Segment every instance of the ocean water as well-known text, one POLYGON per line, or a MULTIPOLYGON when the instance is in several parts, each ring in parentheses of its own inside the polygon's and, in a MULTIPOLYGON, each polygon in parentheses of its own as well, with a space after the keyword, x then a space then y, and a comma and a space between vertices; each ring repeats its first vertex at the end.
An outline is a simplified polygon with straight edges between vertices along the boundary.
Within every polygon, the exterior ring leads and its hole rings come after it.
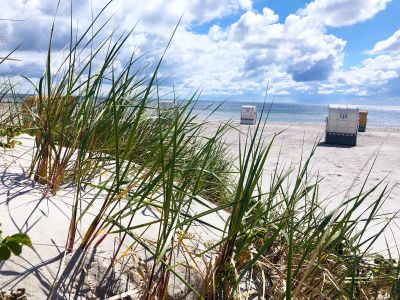
MULTIPOLYGON (((266 103, 264 110, 264 118, 268 116, 268 120, 274 122, 313 124, 325 124, 325 120, 328 110, 328 104, 309 104, 287 103, 266 103)), ((212 119, 229 120, 240 120, 240 111, 242 105, 256 105, 258 117, 263 109, 264 103, 259 102, 226 101, 224 102, 200 100, 196 102, 193 112, 201 117, 207 117, 213 110, 217 109, 212 115, 212 119)), ((368 110, 368 117, 367 126, 378 127, 389 127, 400 128, 400 106, 359 105, 359 109, 368 110)), ((0 114, 2 106, 4 106, 7 99, 7 95, 0 104, 0 114)))
MULTIPOLYGON (((269 110, 268 120, 274 122, 313 124, 324 124, 328 109, 328 105, 315 104, 266 103, 264 110, 265 119, 269 110)), ((212 119, 230 120, 240 120, 240 110, 242 105, 255 105, 259 116, 263 108, 264 103, 256 102, 250 102, 228 101, 224 102, 208 101, 199 101, 195 104, 194 113, 201 117, 205 117, 211 113, 214 109, 218 108, 212 115, 212 119)), ((400 128, 400 106, 386 106, 364 105, 359 105, 360 109, 368 110, 368 121, 367 126, 380 127, 393 127, 400 128)))

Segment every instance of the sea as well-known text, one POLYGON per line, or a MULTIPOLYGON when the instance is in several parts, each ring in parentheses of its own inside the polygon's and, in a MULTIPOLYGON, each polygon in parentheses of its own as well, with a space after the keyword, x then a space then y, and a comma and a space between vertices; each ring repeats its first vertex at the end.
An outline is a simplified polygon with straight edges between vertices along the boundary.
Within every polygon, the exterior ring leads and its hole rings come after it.
MULTIPOLYGON (((325 120, 328 112, 328 104, 311 104, 289 103, 269 103, 246 101, 228 101, 198 100, 194 106, 193 113, 197 115, 201 118, 205 118, 212 114, 210 119, 229 120, 240 120, 240 114, 241 106, 246 105, 252 105, 256 106, 258 117, 263 111, 263 118, 273 122, 312 124, 325 124, 325 120)), ((368 110, 368 120, 367 126, 376 127, 383 127, 400 128, 400 106, 359 105, 360 110, 368 110)))
MULTIPOLYGON (((310 104, 288 103, 272 103, 252 102, 227 101, 221 102, 206 100, 198 100, 195 105, 193 112, 202 118, 206 117, 212 113, 210 119, 233 120, 240 120, 240 111, 242 105, 252 105, 256 106, 258 117, 264 108, 263 117, 272 122, 296 123, 309 124, 324 124, 328 111, 328 105, 324 104, 310 104)), ((358 105, 361 110, 368 110, 368 126, 377 127, 391 127, 400 128, 400 106, 358 105)))

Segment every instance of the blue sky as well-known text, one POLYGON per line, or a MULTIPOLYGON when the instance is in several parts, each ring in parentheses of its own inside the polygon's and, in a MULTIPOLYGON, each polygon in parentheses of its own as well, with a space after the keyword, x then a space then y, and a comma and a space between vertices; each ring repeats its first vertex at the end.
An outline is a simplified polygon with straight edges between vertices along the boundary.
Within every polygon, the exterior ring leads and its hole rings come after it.
POLYGON ((387 39, 396 31, 400 28, 400 20, 399 16, 400 12, 400 1, 393 1, 388 4, 386 9, 380 12, 373 18, 364 22, 351 26, 340 28, 329 28, 327 31, 348 41, 345 50, 346 54, 345 61, 345 67, 349 68, 354 65, 359 64, 367 56, 362 53, 366 50, 372 49, 376 42, 387 39))
MULTIPOLYGON (((150 52, 156 59, 165 46, 178 19, 183 14, 181 25, 175 36, 160 72, 160 77, 165 78, 163 88, 167 91, 174 87, 178 95, 187 95, 202 87, 204 99, 262 101, 267 87, 270 96, 281 102, 323 103, 334 102, 391 105, 400 105, 400 0, 265 0, 171 0, 167 1, 151 0, 116 0, 105 13, 104 18, 114 15, 107 31, 117 28, 124 32, 139 20, 138 25, 132 37, 127 42, 119 58, 122 65, 134 50, 139 54, 150 52)), ((0 22, 0 35, 6 38, 1 40, 0 56, 20 43, 24 45, 14 55, 22 61, 3 64, 0 68, 0 73, 10 76, 25 75, 34 80, 39 77, 44 68, 49 26, 54 14, 54 0, 17 0, 2 3, 0 18, 11 18, 24 19, 24 22, 0 22)), ((69 17, 70 1, 63 1, 57 18, 54 53, 61 53, 64 46, 68 44, 69 17)), ((91 8, 90 1, 73 0, 74 22, 82 30, 88 24, 91 8)), ((92 3, 94 11, 99 11, 106 1, 99 0, 92 3)))
MULTIPOLYGON (((328 27, 327 32, 346 40, 347 44, 345 50, 344 69, 348 69, 353 66, 360 64, 366 57, 365 51, 373 48, 376 42, 382 40, 389 38, 392 34, 400 28, 400 1, 390 1, 385 10, 379 12, 374 17, 370 19, 351 26, 347 26, 338 28, 328 27)), ((291 0, 255 0, 253 3, 253 9, 261 13, 264 7, 270 7, 279 17, 282 22, 288 15, 295 13, 300 9, 304 8, 311 1, 291 0)), ((193 26, 192 31, 200 33, 207 33, 212 25, 216 24, 224 28, 228 27, 234 22, 236 22, 244 11, 240 11, 227 17, 198 26, 193 26)))

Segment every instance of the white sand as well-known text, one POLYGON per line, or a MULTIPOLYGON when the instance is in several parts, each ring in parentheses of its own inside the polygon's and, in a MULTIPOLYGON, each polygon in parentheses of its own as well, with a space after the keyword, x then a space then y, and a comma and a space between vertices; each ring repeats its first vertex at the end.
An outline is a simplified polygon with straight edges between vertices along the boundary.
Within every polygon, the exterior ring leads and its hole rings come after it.
MULTIPOLYGON (((23 287, 27 289, 27 294, 34 299, 41 299, 48 294, 62 260, 67 234, 74 189, 65 188, 55 196, 43 197, 43 190, 26 177, 25 173, 29 165, 32 140, 24 136, 22 139, 23 145, 14 150, 8 150, 0 155, 0 170, 2 175, 0 185, 0 220, 4 234, 11 234, 18 231, 27 232, 33 240, 34 249, 24 248, 22 257, 15 257, 0 266, 0 289, 23 287)), ((324 179, 321 184, 321 198, 331 197, 329 201, 333 208, 341 200, 352 185, 351 194, 357 193, 375 157, 379 153, 367 187, 371 187, 386 177, 393 189, 383 207, 384 211, 395 211, 400 209, 400 134, 399 129, 367 128, 367 132, 359 134, 357 147, 347 148, 348 147, 318 146, 312 164, 314 172, 318 172, 324 179)), ((283 164, 295 163, 300 160, 302 149, 305 157, 319 137, 323 139, 324 126, 310 125, 270 124, 266 127, 265 136, 270 135, 278 131, 285 130, 276 140, 267 164, 267 170, 264 181, 268 182, 268 173, 272 170, 279 155, 283 164)), ((216 240, 221 233, 206 230, 200 226, 194 226, 194 233, 202 240, 216 240)), ((208 216, 208 220, 222 229, 227 214, 208 216)), ((113 245, 112 241, 107 241, 97 255, 109 259, 113 245)), ((158 215, 144 210, 138 215, 138 222, 147 222, 158 215)), ((238 145, 238 132, 231 130, 226 140, 235 147, 238 145)), ((156 237, 157 225, 146 232, 146 237, 152 239, 156 237)), ((82 233, 89 222, 90 218, 84 220, 80 232, 82 233)), ((199 212, 205 209, 197 205, 193 210, 199 212)), ((208 127, 212 131, 217 127, 215 122, 208 127)), ((394 227, 396 237, 400 238, 399 229, 394 227)), ((389 236, 390 246, 394 246, 394 239, 389 236)), ((244 132, 248 126, 238 126, 244 132)))
MULTIPOLYGON (((289 124, 277 123, 268 123, 264 133, 267 142, 275 132, 284 131, 275 139, 267 164, 267 170, 272 170, 280 154, 280 164, 298 163, 302 157, 307 158, 314 144, 319 141, 312 163, 312 171, 317 172, 324 178, 321 186, 324 194, 335 194, 339 192, 345 192, 353 185, 352 191, 356 192, 360 188, 359 184, 363 182, 376 157, 376 162, 374 166, 367 186, 372 187, 380 180, 387 177, 392 186, 396 186, 388 200, 398 199, 400 191, 400 128, 367 128, 367 132, 358 134, 357 147, 352 147, 329 145, 324 144, 324 138, 325 126, 321 125, 289 124)), ((232 129, 227 136, 227 142, 236 149, 238 145, 239 133, 232 129)), ((246 132, 248 126, 234 123, 242 132, 246 132)), ((390 200, 390 208, 400 208, 400 200, 397 206, 390 200)), ((216 122, 208 127, 212 128, 217 126, 216 122)))
MULTIPOLYGON (((315 143, 320 142, 316 149, 311 165, 313 174, 323 177, 320 187, 320 199, 325 201, 331 210, 336 208, 346 196, 357 196, 375 159, 375 163, 365 187, 365 191, 369 190, 383 180, 380 188, 370 196, 362 208, 364 209, 376 199, 386 183, 392 189, 381 209, 381 213, 392 213, 400 211, 400 128, 373 128, 367 127, 366 133, 358 133, 357 143, 356 147, 337 146, 324 144, 325 135, 325 125, 292 124, 278 123, 268 123, 263 134, 267 142, 274 133, 284 131, 276 138, 267 162, 264 178, 264 186, 268 187, 269 175, 274 168, 279 156, 280 166, 298 164, 302 157, 307 159, 315 143)), ((400 228, 395 220, 382 237, 377 241, 374 250, 379 251, 387 249, 385 238, 387 239, 393 255, 396 257, 400 256, 397 252, 396 240, 400 242, 400 228)), ((231 129, 227 137, 227 143, 231 144, 233 149, 238 149, 239 131, 231 129)), ((241 125, 237 122, 232 123, 244 133, 249 126, 241 125)), ((209 128, 212 132, 218 125, 218 121, 212 121, 209 128)), ((380 226, 370 226, 369 230, 370 234, 378 231, 380 226)), ((250 127, 255 130, 255 125, 250 127)))
MULTIPOLYGON (((62 262, 67 238, 72 205, 74 200, 74 189, 65 187, 58 191, 56 197, 46 192, 41 185, 36 184, 28 178, 26 172, 30 164, 33 142, 31 137, 24 135, 18 139, 23 143, 12 150, 7 150, 0 154, 0 170, 1 174, 0 189, 0 220, 4 234, 7 235, 19 232, 26 232, 33 242, 33 249, 24 246, 21 257, 12 256, 10 260, 0 264, 0 290, 22 287, 26 289, 27 296, 36 299, 43 299, 48 295, 55 281, 56 277, 60 277, 67 264, 62 262), (58 270, 62 271, 57 276, 58 270)), ((221 239, 222 231, 211 230, 203 225, 195 222, 187 235, 192 238, 187 241, 187 246, 192 247, 198 247, 204 251, 204 244, 221 239)), ((115 246, 112 238, 106 238, 96 251, 95 262, 89 271, 91 277, 96 277, 99 268, 107 268, 115 246)), ((80 239, 93 219, 93 214, 101 205, 104 198, 100 196, 79 225, 75 249, 78 247, 80 239)), ((147 223, 159 219, 160 213, 151 207, 140 210, 135 216, 135 225, 147 223)), ((228 215, 225 211, 202 217, 204 221, 211 223, 222 230, 228 215)), ((159 225, 155 224, 145 228, 134 231, 151 241, 156 241, 158 234, 159 225)), ((198 204, 193 204, 190 209, 191 214, 198 214, 207 209, 198 204)), ((149 254, 139 248, 137 255, 145 261, 149 254)), ((92 193, 82 195, 83 202, 91 200, 92 193)), ((129 246, 132 241, 129 237, 124 245, 129 246)), ((64 296, 59 294, 53 297, 57 299, 64 296)), ((127 282, 127 278, 122 278, 120 282, 127 282)), ((97 284, 96 278, 93 278, 93 285, 97 284)), ((71 258, 71 254, 66 259, 67 263, 71 258)), ((61 287, 65 288, 66 279, 61 287)), ((123 247, 121 253, 127 248, 123 247)), ((213 205, 205 201, 209 206, 213 205)))

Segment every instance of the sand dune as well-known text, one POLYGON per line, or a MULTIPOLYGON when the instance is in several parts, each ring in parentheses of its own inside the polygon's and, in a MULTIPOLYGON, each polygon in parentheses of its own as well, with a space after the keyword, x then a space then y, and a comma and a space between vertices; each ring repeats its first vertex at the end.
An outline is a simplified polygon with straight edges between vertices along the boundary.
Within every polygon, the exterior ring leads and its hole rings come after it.
MULTIPOLYGON (((0 290, 23 286, 34 299, 39 299, 48 294, 62 265, 73 198, 73 188, 64 187, 56 196, 44 195, 44 190, 27 178, 26 171, 30 162, 30 153, 33 143, 31 138, 25 136, 21 137, 22 145, 13 150, 7 150, 1 154, 0 215, 2 230, 6 233, 13 233, 17 231, 27 232, 33 239, 34 249, 25 248, 21 257, 15 257, 1 265, 0 278, 0 290)), ((318 143, 312 163, 312 172, 322 177, 320 196, 324 199, 328 209, 332 209, 346 197, 358 193, 374 161, 375 163, 366 186, 367 190, 382 180, 390 185, 391 191, 382 207, 382 212, 391 212, 400 210, 400 129, 380 128, 368 128, 366 133, 359 134, 357 147, 339 147, 323 144, 324 126, 312 125, 268 123, 263 134, 267 140, 276 132, 283 131, 276 139, 269 158, 263 180, 266 187, 268 183, 270 174, 279 158, 281 166, 297 165, 302 156, 306 158, 315 143, 318 143)), ((220 238, 221 233, 210 230, 200 225, 192 227, 195 234, 202 243, 220 238)), ((227 142, 232 145, 232 155, 237 154, 239 132, 232 128, 227 134, 227 142)), ((98 252, 97 257, 106 260, 110 258, 113 248, 112 240, 104 244, 98 252)), ((389 245, 394 251, 396 238, 400 240, 400 234, 395 221, 392 225, 394 236, 388 230, 386 234, 389 245)), ((222 228, 228 213, 222 213, 207 217, 209 221, 222 228)), ((143 210, 138 216, 141 222, 147 222, 152 218, 157 218, 157 212, 150 212, 143 210)), ((152 227, 144 234, 149 239, 157 237, 157 227, 152 227)), ((210 122, 206 130, 213 131, 218 125, 218 121, 210 122)), ((90 219, 83 221, 78 232, 83 233, 90 219)), ((193 213, 199 213, 206 208, 198 206, 192 207, 193 213)), ((384 236, 375 250, 385 249, 384 236)), ((248 126, 235 124, 239 130, 246 131, 248 126)), ((379 226, 369 228, 371 232, 378 230, 379 226)), ((371 203, 375 197, 371 197, 371 203)))
MULTIPOLYGON (((35 183, 27 176, 33 144, 33 138, 27 135, 23 135, 17 139, 22 143, 12 150, 5 150, 0 156, 1 179, 0 184, 0 221, 5 235, 18 232, 26 232, 33 242, 33 249, 25 247, 20 257, 12 256, 10 260, 0 264, 0 290, 22 287, 26 289, 28 297, 35 299, 44 299, 49 295, 53 285, 57 291, 52 298, 56 299, 68 297, 71 288, 68 281, 63 276, 70 277, 76 260, 81 258, 76 253, 66 255, 65 248, 75 191, 74 187, 63 187, 54 196, 40 185, 35 183)), ((204 245, 221 239, 225 222, 228 217, 228 213, 222 211, 202 217, 203 221, 211 223, 222 230, 211 229, 200 223, 194 223, 188 233, 187 246, 204 250, 204 245)), ((91 268, 87 268, 90 280, 86 280, 83 289, 87 296, 95 292, 90 290, 90 285, 95 286, 99 284, 98 279, 100 273, 105 271, 110 263, 115 247, 114 238, 107 238, 96 250, 92 249, 90 254, 95 263, 91 263, 91 268)), ((93 219, 93 215, 100 207, 104 198, 100 196, 79 224, 75 248, 78 249, 80 240, 93 219)), ((135 214, 135 225, 144 224, 160 219, 160 212, 148 206, 135 214)), ((130 270, 135 267, 130 262, 129 266, 121 262, 119 266, 122 276, 115 281, 121 286, 122 290, 113 290, 122 293, 127 284, 134 285, 131 289, 136 286, 128 279, 130 270)), ((160 225, 156 224, 134 230, 135 233, 150 241, 156 241, 160 225)), ((214 205, 205 200, 206 207, 195 203, 190 206, 189 212, 193 215, 198 214, 214 205)), ((85 210, 85 204, 89 202, 95 192, 90 190, 80 195, 83 205, 80 209, 85 210)), ((140 247, 134 250, 139 259, 144 261, 148 260, 150 254, 140 247)), ((128 238, 125 242, 125 247, 129 246, 132 240, 128 238)), ((177 254, 176 260, 185 260, 177 254)))

